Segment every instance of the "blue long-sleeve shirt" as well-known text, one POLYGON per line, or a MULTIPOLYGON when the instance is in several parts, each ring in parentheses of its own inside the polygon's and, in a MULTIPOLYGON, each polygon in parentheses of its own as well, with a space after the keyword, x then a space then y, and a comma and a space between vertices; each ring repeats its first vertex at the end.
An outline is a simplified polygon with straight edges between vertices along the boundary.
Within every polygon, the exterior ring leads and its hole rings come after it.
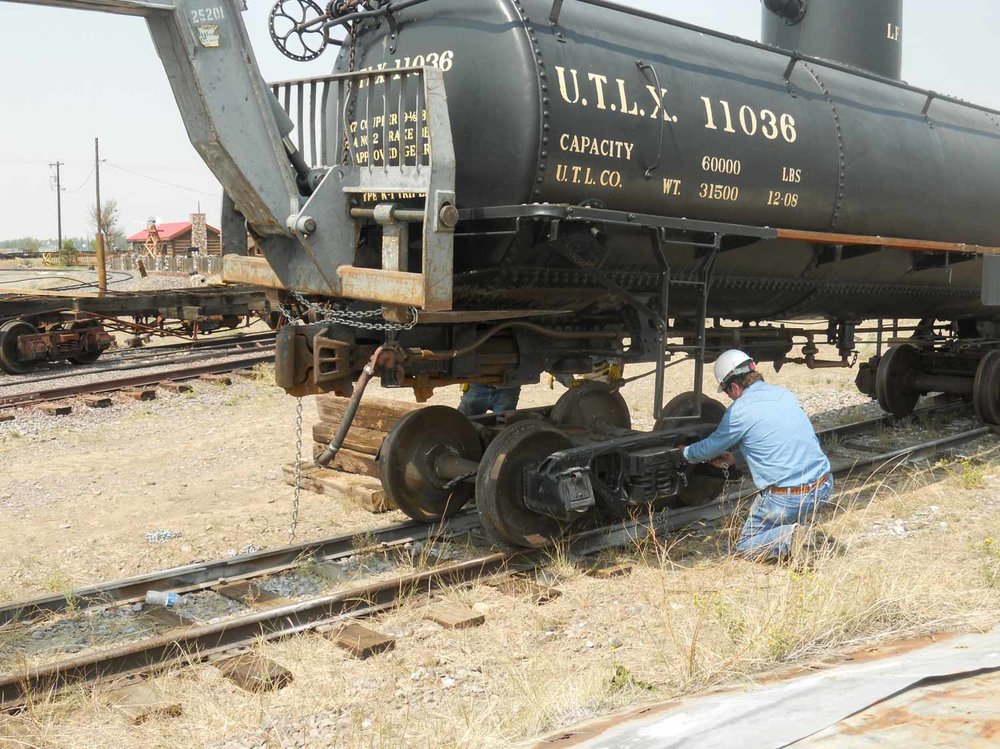
POLYGON ((761 489, 771 486, 792 487, 814 483, 830 471, 830 461, 823 452, 810 422, 795 396, 784 388, 758 381, 754 383, 729 407, 715 432, 705 439, 684 449, 684 458, 691 463, 706 462, 728 451, 734 451, 739 462, 745 462, 757 487, 761 489))

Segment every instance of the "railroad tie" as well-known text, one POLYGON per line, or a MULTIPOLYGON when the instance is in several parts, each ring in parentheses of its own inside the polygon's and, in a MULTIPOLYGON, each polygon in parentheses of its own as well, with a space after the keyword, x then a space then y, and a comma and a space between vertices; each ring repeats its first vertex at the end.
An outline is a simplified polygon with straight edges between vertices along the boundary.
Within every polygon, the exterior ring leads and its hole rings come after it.
POLYGON ((596 564, 586 569, 586 575, 599 579, 607 579, 624 576, 631 574, 633 567, 631 563, 617 563, 607 561, 596 564))
POLYGON ((191 627, 197 624, 194 620, 184 616, 169 608, 163 606, 157 605, 144 604, 141 613, 144 616, 154 620, 159 624, 170 629, 191 627))
POLYGON ((513 597, 526 598, 536 605, 543 605, 561 596, 562 592, 553 585, 544 585, 532 579, 519 575, 513 575, 486 583, 499 592, 513 597))
POLYGON ((100 693, 101 701, 123 713, 131 723, 137 725, 151 718, 166 717, 176 717, 182 714, 182 706, 165 698, 158 688, 148 681, 143 680, 125 684, 124 686, 115 686, 100 693))
POLYGON ((55 403, 44 403, 39 406, 40 410, 50 416, 61 416, 70 414, 72 411, 72 406, 62 402, 55 403))
POLYGON ((426 606, 421 613, 423 617, 447 629, 464 629, 482 625, 485 621, 485 616, 468 607, 462 605, 449 603, 437 603, 426 606))
POLYGON ((251 581, 239 581, 218 586, 211 589, 216 593, 232 600, 257 608, 272 608, 293 604, 293 600, 274 593, 262 587, 259 582, 251 581))
POLYGON ((15 416, 11 414, 4 414, 0 413, 0 423, 10 422, 15 420, 15 416))
POLYGON ((291 683, 294 678, 292 672, 271 659, 251 652, 217 660, 212 664, 219 670, 221 674, 246 691, 255 693, 259 693, 281 689, 291 683))
POLYGON ((362 659, 390 650, 395 647, 395 638, 383 634, 357 623, 350 623, 321 633, 340 647, 348 651, 357 658, 362 659))
POLYGON ((168 392, 176 393, 180 394, 192 392, 193 388, 190 384, 172 381, 163 381, 158 384, 158 386, 168 392))
POLYGON ((221 386, 228 386, 232 385, 233 381, 231 376, 227 374, 204 374, 199 377, 200 380, 221 386))
POLYGON ((90 408, 98 409, 99 408, 107 408, 112 406, 112 400, 110 397, 97 395, 88 395, 83 397, 84 404, 90 408))
POLYGON ((136 388, 129 391, 129 396, 138 401, 150 401, 156 399, 156 392, 155 388, 149 387, 145 387, 141 388, 136 388))

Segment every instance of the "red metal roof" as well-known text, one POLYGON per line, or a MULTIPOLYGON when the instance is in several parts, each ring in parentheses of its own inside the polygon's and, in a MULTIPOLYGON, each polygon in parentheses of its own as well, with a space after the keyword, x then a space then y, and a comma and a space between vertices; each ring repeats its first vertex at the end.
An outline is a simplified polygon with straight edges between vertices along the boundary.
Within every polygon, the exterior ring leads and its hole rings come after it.
MULTIPOLYGON (((191 221, 185 222, 178 222, 158 224, 157 229, 161 240, 170 240, 190 230, 192 226, 191 221)), ((126 241, 133 242, 144 242, 148 239, 149 233, 148 229, 137 233, 128 237, 126 241)), ((207 230, 216 234, 220 234, 219 230, 209 225, 207 230)))

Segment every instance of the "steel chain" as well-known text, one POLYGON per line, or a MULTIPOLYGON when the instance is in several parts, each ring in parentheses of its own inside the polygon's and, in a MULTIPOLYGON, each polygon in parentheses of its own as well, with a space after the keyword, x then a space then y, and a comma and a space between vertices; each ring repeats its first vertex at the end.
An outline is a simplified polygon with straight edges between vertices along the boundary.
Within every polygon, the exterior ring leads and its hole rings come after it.
POLYGON ((298 520, 300 504, 302 464, 302 446, 303 398, 297 398, 295 424, 296 446, 294 477, 293 507, 289 529, 289 544, 294 541, 298 520))
MULTIPOLYGON (((357 22, 351 24, 349 33, 350 39, 348 69, 347 73, 353 73, 355 68, 356 58, 357 22)), ((350 141, 350 134, 345 122, 342 155, 342 164, 346 166, 351 158, 350 141)), ((350 98, 353 93, 353 80, 349 79, 345 87, 345 101, 350 103, 350 98)), ((345 119, 350 120, 353 116, 353 106, 349 106, 346 115, 345 119)))
MULTIPOLYGON (((409 308, 411 320, 406 323, 369 322, 370 319, 383 317, 380 309, 359 311, 341 310, 311 302, 298 292, 292 290, 291 296, 301 305, 308 310, 313 312, 320 318, 314 324, 333 323, 342 324, 351 327, 382 331, 395 331, 410 330, 418 324, 418 310, 414 307, 409 308)), ((279 303, 279 309, 286 318, 293 321, 298 317, 287 307, 279 303)))

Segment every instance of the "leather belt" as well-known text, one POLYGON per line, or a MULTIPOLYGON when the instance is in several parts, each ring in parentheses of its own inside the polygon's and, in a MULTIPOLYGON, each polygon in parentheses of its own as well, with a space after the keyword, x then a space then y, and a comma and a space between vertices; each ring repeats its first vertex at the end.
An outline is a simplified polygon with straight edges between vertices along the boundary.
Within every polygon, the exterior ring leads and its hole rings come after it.
POLYGON ((809 485, 805 485, 794 487, 780 487, 772 486, 769 491, 776 494, 789 495, 808 493, 817 489, 831 477, 831 473, 827 473, 814 483, 809 485))

